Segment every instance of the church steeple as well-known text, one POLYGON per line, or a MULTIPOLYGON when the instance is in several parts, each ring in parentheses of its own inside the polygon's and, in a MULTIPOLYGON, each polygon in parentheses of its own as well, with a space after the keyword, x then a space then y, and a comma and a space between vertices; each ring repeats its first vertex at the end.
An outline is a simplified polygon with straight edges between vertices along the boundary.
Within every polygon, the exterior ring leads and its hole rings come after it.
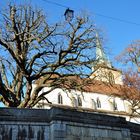
POLYGON ((105 53, 103 48, 99 37, 96 31, 96 39, 95 37, 96 45, 96 60, 92 68, 92 73, 90 77, 90 78, 95 80, 107 82, 113 84, 118 84, 123 85, 122 75, 121 71, 118 70, 113 67, 110 62, 105 53))
POLYGON ((112 67, 110 62, 105 53, 103 49, 98 35, 96 31, 96 58, 97 64, 95 65, 102 65, 106 66, 110 68, 112 67))

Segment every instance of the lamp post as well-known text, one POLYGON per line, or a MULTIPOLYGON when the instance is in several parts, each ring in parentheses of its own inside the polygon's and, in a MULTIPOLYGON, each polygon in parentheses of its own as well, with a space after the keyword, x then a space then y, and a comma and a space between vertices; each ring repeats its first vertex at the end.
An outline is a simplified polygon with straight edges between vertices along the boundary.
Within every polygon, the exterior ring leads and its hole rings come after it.
POLYGON ((74 10, 72 10, 68 8, 67 8, 64 14, 65 18, 65 20, 69 22, 72 21, 72 20, 74 16, 74 10))

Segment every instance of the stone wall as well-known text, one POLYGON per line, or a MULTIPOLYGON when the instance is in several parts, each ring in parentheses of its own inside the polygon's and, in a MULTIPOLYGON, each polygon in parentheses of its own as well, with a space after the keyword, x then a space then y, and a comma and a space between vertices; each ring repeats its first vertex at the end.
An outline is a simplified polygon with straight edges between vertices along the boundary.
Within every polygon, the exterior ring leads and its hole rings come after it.
POLYGON ((140 140, 140 125, 127 122, 126 122, 124 118, 119 117, 115 117, 99 114, 85 112, 77 111, 73 109, 51 108, 53 109, 48 110, 38 109, 27 109, 5 108, 1 108, 0 111, 0 140, 140 140))

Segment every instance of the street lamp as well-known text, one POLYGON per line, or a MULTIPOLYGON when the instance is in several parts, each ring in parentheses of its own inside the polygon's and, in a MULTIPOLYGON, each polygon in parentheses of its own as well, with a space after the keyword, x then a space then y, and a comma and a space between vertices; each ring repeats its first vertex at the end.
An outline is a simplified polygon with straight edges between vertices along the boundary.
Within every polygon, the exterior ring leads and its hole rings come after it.
POLYGON ((74 16, 74 10, 72 10, 68 8, 68 10, 67 8, 64 14, 65 18, 65 20, 69 22, 72 21, 72 20, 74 16))

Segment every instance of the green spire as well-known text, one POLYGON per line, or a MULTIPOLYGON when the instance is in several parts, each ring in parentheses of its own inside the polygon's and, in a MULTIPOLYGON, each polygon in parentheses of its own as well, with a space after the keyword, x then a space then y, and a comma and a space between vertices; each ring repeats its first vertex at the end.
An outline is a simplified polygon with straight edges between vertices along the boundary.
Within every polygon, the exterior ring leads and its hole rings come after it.
POLYGON ((96 55, 97 65, 100 64, 98 65, 103 64, 103 65, 108 67, 111 68, 112 67, 110 62, 108 58, 107 58, 105 53, 103 49, 98 35, 96 31, 96 55))

